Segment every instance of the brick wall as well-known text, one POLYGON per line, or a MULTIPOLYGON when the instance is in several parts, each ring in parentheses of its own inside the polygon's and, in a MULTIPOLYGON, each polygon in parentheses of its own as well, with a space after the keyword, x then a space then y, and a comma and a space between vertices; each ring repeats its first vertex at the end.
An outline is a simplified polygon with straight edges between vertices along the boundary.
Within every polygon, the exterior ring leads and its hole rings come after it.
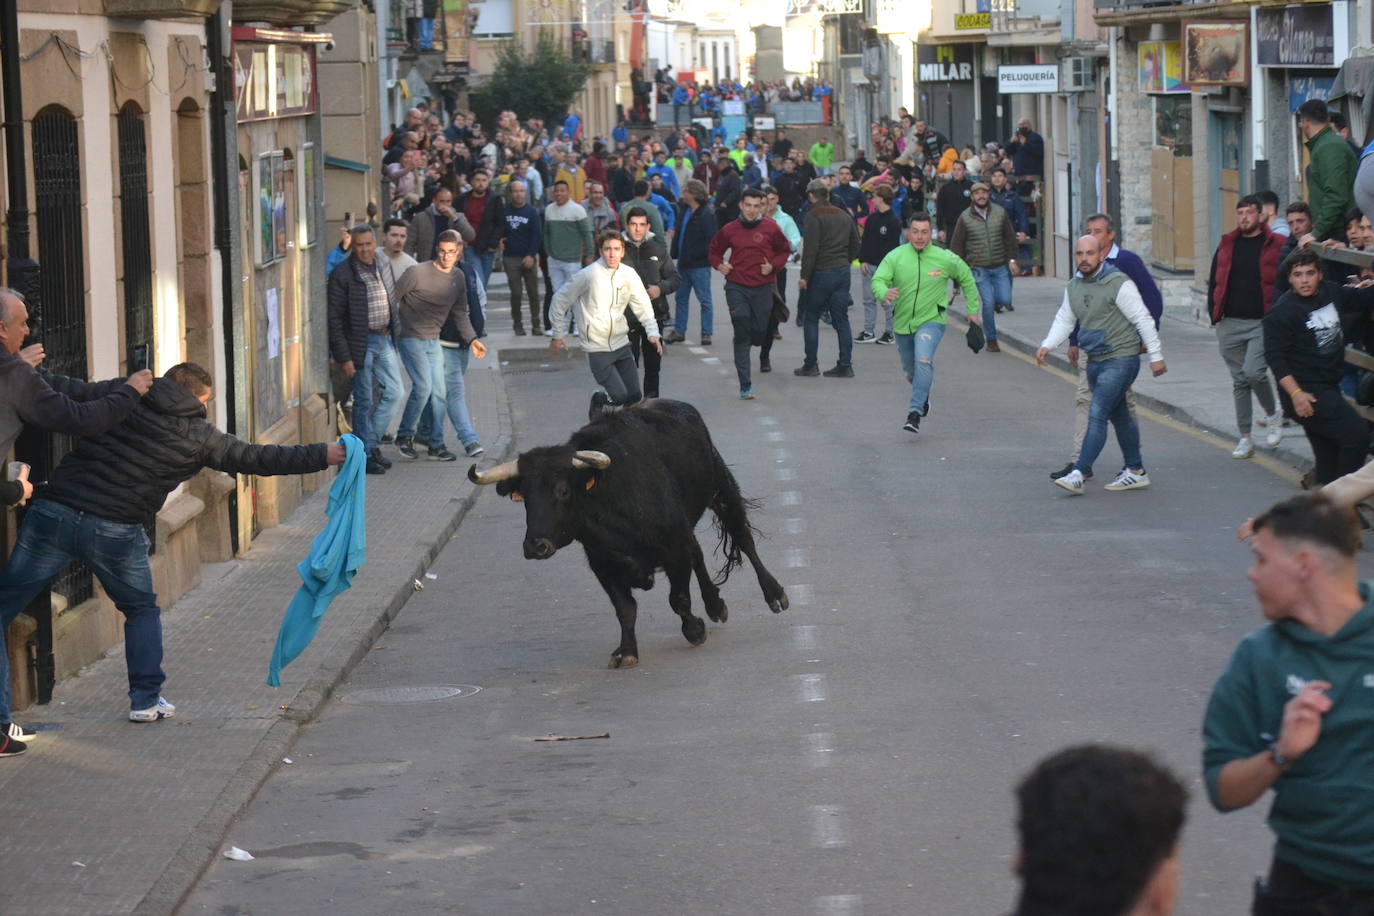
POLYGON ((1154 129, 1151 97, 1138 91, 1137 42, 1128 38, 1119 45, 1115 78, 1118 89, 1117 132, 1121 201, 1119 243, 1140 255, 1147 264, 1152 260, 1152 208, 1151 153, 1154 129))

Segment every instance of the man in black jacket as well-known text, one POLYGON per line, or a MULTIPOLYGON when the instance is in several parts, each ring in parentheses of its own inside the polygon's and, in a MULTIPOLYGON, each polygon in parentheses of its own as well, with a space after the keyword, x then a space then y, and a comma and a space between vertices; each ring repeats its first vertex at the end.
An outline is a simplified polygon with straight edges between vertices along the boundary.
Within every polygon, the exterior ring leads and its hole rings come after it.
POLYGON ((673 328, 662 337, 664 344, 684 341, 688 326, 691 294, 695 290, 700 304, 701 345, 706 346, 712 344, 713 308, 709 247, 718 227, 714 212, 708 204, 709 194, 703 182, 694 179, 687 182, 680 203, 676 225, 678 229, 671 242, 671 253, 681 278, 676 297, 676 309, 673 328))
POLYGON ((384 474, 390 462, 381 455, 379 445, 400 403, 402 388, 399 356, 394 339, 399 330, 396 308, 381 278, 376 259, 376 241, 371 227, 364 224, 352 228, 349 256, 330 272, 327 289, 328 325, 331 357, 353 382, 353 431, 364 443, 368 455, 367 474, 384 474), (373 405, 373 382, 380 388, 381 399, 373 405))
POLYGON ((939 241, 947 246, 952 239, 955 227, 961 214, 969 207, 973 182, 967 177, 965 164, 957 159, 951 167, 951 177, 938 191, 936 202, 936 218, 939 234, 939 241))
POLYGON ((852 357, 852 332, 847 313, 852 301, 850 293, 852 263, 859 255, 860 239, 856 223, 849 213, 832 203, 829 187, 824 179, 816 179, 807 187, 810 206, 803 231, 802 259, 798 283, 799 305, 803 318, 805 362, 793 374, 804 377, 821 375, 832 378, 853 378, 852 357), (821 373, 818 366, 818 323, 822 313, 827 314, 838 338, 838 360, 836 366, 821 373))
MULTIPOLYGON (((35 367, 42 358, 41 345, 21 355, 23 342, 29 333, 27 304, 18 292, 0 286, 0 463, 4 460, 27 423, 49 431, 78 436, 94 435, 103 432, 129 414, 152 384, 152 375, 146 369, 132 374, 127 380, 118 380, 92 385, 81 380, 50 375, 35 367)), ((23 504, 32 494, 32 486, 27 480, 7 481, 0 474, 0 506, 23 504)))
MULTIPOLYGON (((637 205, 628 211, 624 236, 626 245, 621 263, 634 269, 642 280, 652 303, 658 328, 666 327, 670 315, 667 296, 678 289, 681 281, 666 246, 650 233, 648 213, 637 205)), ((646 399, 659 397, 661 354, 649 343, 644 329, 627 305, 626 314, 629 325, 630 346, 637 365, 642 365, 644 372, 643 392, 646 399)))
POLYGON ((739 172, 734 163, 727 154, 719 157, 717 165, 718 171, 718 179, 715 192, 715 213, 717 225, 722 226, 738 218, 740 201, 743 188, 739 172))
POLYGON ((804 184, 796 169, 796 162, 790 158, 784 158, 781 170, 776 176, 772 185, 777 189, 780 208, 795 221, 799 219, 805 197, 804 184))
POLYGON ((489 285, 505 225, 504 216, 504 201, 494 193, 489 193, 490 173, 480 168, 472 173, 470 190, 459 198, 455 209, 464 215, 476 234, 472 244, 466 246, 464 254, 465 261, 479 267, 484 288, 489 285))
POLYGON ((885 329, 881 337, 875 337, 878 305, 871 288, 871 277, 887 254, 902 244, 903 236, 902 223, 892 206, 894 195, 892 187, 880 183, 872 192, 873 208, 865 224, 861 240, 859 258, 861 275, 863 279, 864 330, 855 338, 855 342, 893 343, 893 307, 891 303, 882 303, 885 319, 885 329))
POLYGON ((1345 370, 1345 335, 1358 340, 1374 296, 1374 287, 1362 288, 1341 287, 1322 281, 1319 256, 1307 248, 1291 256, 1289 278, 1293 289, 1282 295, 1262 320, 1265 358, 1277 384, 1284 413, 1302 426, 1314 453, 1316 483, 1322 486, 1363 466, 1370 442, 1369 426, 1347 402, 1339 386, 1345 370))
MULTIPOLYGON (((132 722, 149 722, 174 716, 176 708, 159 695, 164 680, 160 613, 148 559, 149 543, 146 531, 171 491, 205 467, 233 474, 277 475, 314 473, 343 463, 346 453, 343 443, 287 447, 250 444, 219 431, 205 417, 212 391, 210 374, 195 364, 181 363, 153 383, 150 393, 123 422, 98 435, 82 438, 57 467, 45 489, 25 515, 12 556, 0 576, 0 632, 74 558, 88 565, 123 615, 132 722)), ((10 721, 8 652, 0 654, 0 721, 10 721)))

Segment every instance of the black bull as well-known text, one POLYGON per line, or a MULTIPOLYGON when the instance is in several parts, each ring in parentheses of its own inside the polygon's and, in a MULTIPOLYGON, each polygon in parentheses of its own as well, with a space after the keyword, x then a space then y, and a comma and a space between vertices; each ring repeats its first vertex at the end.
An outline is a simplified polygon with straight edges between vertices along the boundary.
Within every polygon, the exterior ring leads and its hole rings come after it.
POLYGON ((476 484, 496 484, 498 493, 525 503, 527 528, 523 551, 527 559, 546 559, 575 540, 581 542, 590 566, 614 606, 621 629, 621 641, 609 660, 611 667, 632 667, 639 657, 635 632, 637 605, 631 589, 652 589, 656 570, 665 570, 670 584, 669 604, 682 620, 682 633, 692 645, 701 645, 707 634, 705 623, 691 612, 690 579, 695 572, 706 613, 712 621, 725 622, 729 613, 718 589, 746 556, 753 567, 769 607, 776 614, 789 606, 787 593, 758 558, 745 501, 735 479, 720 456, 698 411, 688 403, 659 399, 600 418, 576 432, 565 445, 536 448, 520 454, 518 459, 480 473, 473 465, 467 475, 476 484), (708 508, 714 512, 725 564, 713 581, 693 530, 708 508))

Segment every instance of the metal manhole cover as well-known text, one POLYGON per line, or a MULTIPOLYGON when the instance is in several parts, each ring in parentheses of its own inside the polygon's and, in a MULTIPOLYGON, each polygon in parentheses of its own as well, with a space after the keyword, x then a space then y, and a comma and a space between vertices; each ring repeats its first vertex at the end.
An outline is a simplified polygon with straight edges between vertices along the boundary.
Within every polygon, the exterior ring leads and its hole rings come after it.
POLYGON ((426 702, 472 696, 481 690, 479 686, 467 685, 416 685, 414 686, 399 686, 363 689, 343 694, 340 698, 341 702, 359 705, 386 704, 426 702))

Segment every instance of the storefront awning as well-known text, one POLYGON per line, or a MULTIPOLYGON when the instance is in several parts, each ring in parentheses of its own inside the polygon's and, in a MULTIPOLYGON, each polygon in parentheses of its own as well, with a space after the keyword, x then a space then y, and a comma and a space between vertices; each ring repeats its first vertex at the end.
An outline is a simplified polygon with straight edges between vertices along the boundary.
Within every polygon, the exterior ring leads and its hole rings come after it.
POLYGON ((1339 107, 1345 111, 1350 123, 1352 135, 1360 143, 1367 141, 1371 136, 1370 125, 1374 117, 1374 57, 1350 57, 1340 66, 1328 98, 1330 104, 1345 99, 1345 104, 1339 107))
POLYGON ((324 158, 326 168, 340 168, 365 173, 371 170, 369 164, 334 156, 326 155, 324 158))

